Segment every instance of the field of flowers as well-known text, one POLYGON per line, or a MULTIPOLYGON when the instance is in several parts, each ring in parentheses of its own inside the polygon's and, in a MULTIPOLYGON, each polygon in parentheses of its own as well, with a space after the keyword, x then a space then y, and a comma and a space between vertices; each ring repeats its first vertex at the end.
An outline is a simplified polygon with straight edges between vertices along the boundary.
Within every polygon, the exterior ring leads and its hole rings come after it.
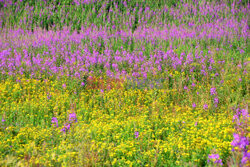
POLYGON ((0 166, 151 166, 250 166, 250 119, 248 110, 249 98, 249 16, 250 3, 245 0, 212 1, 198 0, 89 0, 0 0, 0 166))

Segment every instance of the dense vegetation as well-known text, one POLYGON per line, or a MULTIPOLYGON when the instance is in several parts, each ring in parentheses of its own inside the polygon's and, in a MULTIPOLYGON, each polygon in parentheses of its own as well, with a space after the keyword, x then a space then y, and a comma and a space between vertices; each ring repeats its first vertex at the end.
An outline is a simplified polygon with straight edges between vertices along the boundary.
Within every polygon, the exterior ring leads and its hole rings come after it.
POLYGON ((250 166, 250 135, 248 106, 249 96, 249 22, 249 1, 235 1, 161 0, 157 1, 141 0, 136 1, 132 0, 73 0, 45 0, 41 1, 29 0, 0 0, 0 7, 0 166, 241 166, 250 166))

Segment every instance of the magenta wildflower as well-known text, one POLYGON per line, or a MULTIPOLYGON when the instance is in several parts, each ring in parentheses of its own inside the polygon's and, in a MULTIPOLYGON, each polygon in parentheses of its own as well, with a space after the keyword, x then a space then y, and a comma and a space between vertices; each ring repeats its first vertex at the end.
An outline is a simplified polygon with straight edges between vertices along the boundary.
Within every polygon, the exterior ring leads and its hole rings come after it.
POLYGON ((208 109, 208 105, 206 104, 204 104, 203 107, 204 110, 208 109))
POLYGON ((239 118, 239 116, 237 114, 233 116, 233 122, 237 121, 239 118))
POLYGON ((243 154, 243 156, 241 162, 243 165, 247 165, 245 164, 250 163, 250 152, 245 151, 243 154))
POLYGON ((77 122, 76 114, 74 113, 70 113, 69 116, 69 121, 72 122, 77 122))
POLYGON ((139 132, 137 131, 136 130, 134 134, 136 139, 137 138, 139 137, 139 132))
POLYGON ((212 154, 207 157, 209 158, 208 161, 209 163, 211 159, 213 163, 216 164, 223 166, 221 165, 223 165, 222 161, 219 156, 219 154, 212 154))
POLYGON ((219 103, 219 101, 218 97, 215 97, 214 99, 214 103, 217 103, 215 104, 219 103))
MULTIPOLYGON (((237 146, 240 140, 240 138, 239 134, 234 133, 233 135, 234 139, 231 143, 232 146, 235 147, 237 146)), ((234 148, 231 150, 234 151, 234 148)))
POLYGON ((241 112, 242 116, 245 117, 249 117, 248 110, 244 109, 242 109, 241 112))
POLYGON ((240 49, 240 54, 244 54, 242 53, 246 52, 242 49, 240 49))
POLYGON ((211 96, 212 95, 216 95, 216 88, 211 88, 210 91, 211 96))
POLYGON ((218 97, 215 97, 214 100, 215 107, 217 107, 217 104, 218 106, 219 101, 218 97))
POLYGON ((47 96, 48 100, 52 99, 51 98, 51 95, 49 93, 47 96))
POLYGON ((219 155, 217 154, 211 154, 207 157, 210 159, 219 159, 219 155))
POLYGON ((58 121, 56 117, 52 117, 52 121, 51 121, 53 126, 53 124, 55 124, 57 128, 58 126, 58 121))
POLYGON ((238 147, 242 149, 245 149, 248 144, 249 146, 249 142, 247 138, 246 137, 242 137, 238 134, 234 133, 234 135, 233 133, 234 139, 231 143, 231 144, 233 147, 232 151, 234 151, 234 147, 238 147))
POLYGON ((65 133, 65 132, 70 130, 70 124, 68 123, 67 122, 61 130, 61 131, 65 133))
POLYGON ((65 127, 68 131, 70 128, 70 124, 66 124, 65 127))
POLYGON ((65 133, 66 132, 66 128, 64 127, 60 130, 65 133))
POLYGON ((211 65, 207 68, 211 71, 213 69, 211 65))
POLYGON ((194 102, 192 105, 193 108, 196 108, 196 104, 194 102))

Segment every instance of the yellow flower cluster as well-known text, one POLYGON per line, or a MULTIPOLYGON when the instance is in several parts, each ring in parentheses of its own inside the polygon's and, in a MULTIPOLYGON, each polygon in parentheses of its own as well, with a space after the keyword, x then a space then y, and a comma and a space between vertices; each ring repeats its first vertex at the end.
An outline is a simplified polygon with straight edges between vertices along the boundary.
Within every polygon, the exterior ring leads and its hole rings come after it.
POLYGON ((221 157, 228 157, 230 153, 233 129, 232 117, 233 115, 227 108, 221 108, 221 111, 213 112, 203 110, 203 108, 194 108, 174 102, 170 97, 176 95, 176 90, 154 89, 145 90, 133 89, 90 90, 86 89, 81 89, 77 90, 77 86, 70 87, 69 83, 66 79, 61 81, 28 79, 23 78, 19 78, 20 82, 17 82, 10 79, 0 83, 0 101, 1 114, 6 121, 2 122, 0 134, 0 164, 17 164, 25 166, 39 165, 50 166, 54 166, 58 165, 67 166, 95 165, 100 166, 133 166, 178 165, 182 166, 191 163, 199 166, 207 162, 207 156, 211 150, 216 149, 219 153, 221 157), (61 131, 68 119, 69 113, 76 113, 77 118, 77 122, 71 125, 70 130, 65 133, 61 131), (52 125, 52 117, 56 117, 58 121, 58 127, 52 125), (62 84, 66 84, 64 89, 62 84))

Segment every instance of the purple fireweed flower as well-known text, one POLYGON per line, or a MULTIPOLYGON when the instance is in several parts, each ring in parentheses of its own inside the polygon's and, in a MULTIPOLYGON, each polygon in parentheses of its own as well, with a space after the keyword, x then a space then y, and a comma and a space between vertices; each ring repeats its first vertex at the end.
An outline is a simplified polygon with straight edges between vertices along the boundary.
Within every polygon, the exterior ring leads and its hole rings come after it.
POLYGON ((239 134, 235 134, 234 132, 233 137, 234 135, 234 139, 231 143, 231 144, 233 147, 232 151, 234 151, 234 147, 238 147, 242 149, 245 149, 246 146, 249 145, 249 142, 247 138, 245 137, 240 137, 240 135, 239 134))
POLYGON ((215 104, 219 103, 219 101, 218 97, 215 97, 214 99, 214 103, 217 103, 215 104))
POLYGON ((65 126, 65 127, 68 131, 70 128, 70 124, 67 123, 65 126))
POLYGON ((81 86, 84 86, 86 84, 83 82, 82 81, 81 86))
POLYGON ((217 104, 218 106, 219 101, 218 97, 215 97, 214 100, 215 107, 217 107, 217 104))
POLYGON ((74 113, 70 113, 69 116, 69 121, 72 122, 77 122, 76 114, 74 113))
POLYGON ((51 98, 51 95, 49 94, 48 93, 47 97, 50 101, 51 98))
POLYGON ((208 161, 209 163, 211 159, 213 163, 216 164, 223 166, 221 165, 223 165, 222 161, 219 156, 219 154, 212 154, 207 157, 209 158, 208 161))
POLYGON ((195 83, 191 83, 193 84, 190 86, 195 87, 195 83))
POLYGON ((216 88, 211 88, 210 90, 210 94, 213 95, 217 94, 216 93, 216 88))
POLYGON ((245 75, 248 73, 245 69, 243 72, 244 76, 245 75))
POLYGON ((240 54, 244 53, 245 51, 242 49, 240 49, 240 54))
POLYGON ((74 3, 78 6, 81 4, 76 0, 74 0, 74 3))
POLYGON ((242 116, 245 117, 249 117, 248 110, 244 109, 242 109, 241 112, 242 116))
POLYGON ((134 134, 136 139, 137 138, 139 137, 139 132, 137 131, 136 130, 134 134))
POLYGON ((52 124, 56 124, 56 127, 58 127, 58 121, 56 117, 52 117, 52 121, 51 119, 52 124))
POLYGON ((196 108, 196 104, 194 102, 192 105, 193 108, 196 108))
POLYGON ((65 133, 65 132, 70 130, 70 124, 68 123, 67 122, 61 130, 61 131, 65 133))
POLYGON ((241 137, 241 139, 239 143, 239 147, 242 148, 247 148, 245 147, 249 145, 249 142, 247 138, 245 137, 241 137))
POLYGON ((238 108, 236 109, 236 113, 239 117, 241 113, 240 108, 238 108))
POLYGON ((4 122, 6 121, 3 117, 1 121, 4 122))
POLYGON ((61 86, 65 89, 66 88, 66 84, 64 84, 61 86))
POLYGON ((213 69, 211 65, 207 68, 211 71, 213 69))
POLYGON ((210 159, 219 159, 219 157, 220 159, 219 154, 211 154, 207 157, 210 159))
POLYGON ((60 130, 65 133, 66 132, 66 128, 64 127, 60 130))
POLYGON ((208 105, 206 104, 204 104, 203 107, 204 110, 208 109, 208 105))
POLYGON ((241 80, 243 79, 239 78, 239 82, 243 81, 241 80))
POLYGON ((238 115, 234 115, 233 118, 233 122, 236 122, 234 121, 239 119, 239 116, 238 115))
MULTIPOLYGON (((235 147, 237 146, 240 140, 240 138, 239 134, 234 133, 233 135, 234 139, 231 143, 232 146, 235 147)), ((233 150, 234 152, 234 147, 233 150)))
POLYGON ((243 156, 241 162, 243 165, 247 165, 245 164, 250 163, 250 152, 245 151, 243 154, 243 156))

